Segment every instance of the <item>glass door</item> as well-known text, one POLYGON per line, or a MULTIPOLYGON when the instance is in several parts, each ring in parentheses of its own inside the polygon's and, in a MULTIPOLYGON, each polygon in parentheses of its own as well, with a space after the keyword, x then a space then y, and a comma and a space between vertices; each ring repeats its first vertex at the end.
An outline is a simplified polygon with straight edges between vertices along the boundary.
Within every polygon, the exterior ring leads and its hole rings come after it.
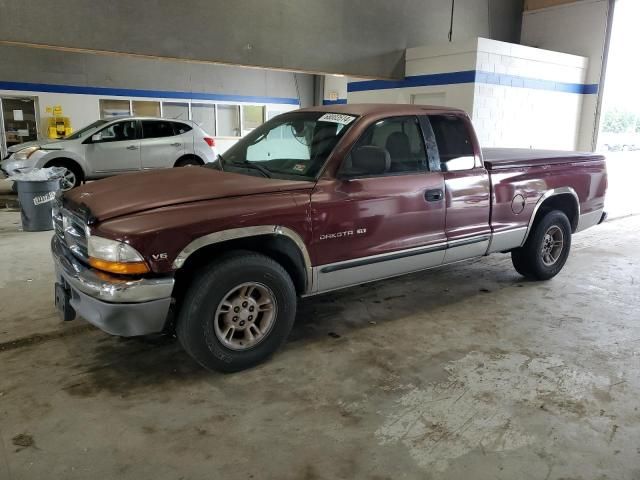
POLYGON ((6 149, 18 144, 38 139, 38 124, 36 103, 35 99, 27 97, 0 97, 0 103, 2 114, 2 138, 3 142, 2 149, 5 155, 6 149))

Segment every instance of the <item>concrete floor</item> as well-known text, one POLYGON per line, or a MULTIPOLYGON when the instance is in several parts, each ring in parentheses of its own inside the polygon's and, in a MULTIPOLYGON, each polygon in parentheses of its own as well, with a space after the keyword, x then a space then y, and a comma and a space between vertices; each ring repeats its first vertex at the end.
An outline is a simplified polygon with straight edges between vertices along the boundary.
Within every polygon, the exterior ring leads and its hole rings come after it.
POLYGON ((86 478, 153 479, 495 479, 640 479, 640 301, 640 216, 605 223, 576 237, 572 254, 562 275, 547 283, 525 282, 513 270, 508 256, 499 255, 302 301, 290 342, 269 363, 234 376, 209 373, 196 366, 173 341, 113 338, 77 320, 63 325, 56 317, 52 302, 52 276, 48 251, 49 233, 19 233, 17 212, 0 212, 0 249, 4 258, 0 278, 2 309, 0 318, 0 479, 86 478))

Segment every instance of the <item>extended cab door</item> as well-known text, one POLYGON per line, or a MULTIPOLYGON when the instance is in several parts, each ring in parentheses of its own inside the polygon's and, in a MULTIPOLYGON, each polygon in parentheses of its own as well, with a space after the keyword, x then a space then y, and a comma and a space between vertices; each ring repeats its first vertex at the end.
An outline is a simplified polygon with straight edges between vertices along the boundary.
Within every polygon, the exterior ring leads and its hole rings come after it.
MULTIPOLYGON (((340 169, 337 180, 319 180, 311 200, 313 232, 312 249, 317 266, 315 289, 322 291, 435 266, 442 263, 446 249, 444 183, 443 173, 429 170, 424 128, 417 116, 404 116, 383 119, 370 126, 356 142, 340 169)), ((433 145, 432 132, 427 133, 433 145)))
POLYGON ((445 229, 448 247, 444 262, 448 263, 485 254, 491 240, 490 211, 490 185, 488 173, 484 167, 478 142, 468 117, 458 114, 443 114, 441 115, 430 115, 428 119, 435 136, 439 166, 444 178, 445 186, 446 216, 445 229))
POLYGON ((98 176, 131 171, 136 171, 140 169, 140 143, 137 132, 136 120, 122 120, 111 124, 101 130, 85 141, 85 155, 92 172, 98 176))
MULTIPOLYGON (((185 152, 185 139, 174 127, 173 122, 164 120, 142 120, 141 156, 143 169, 166 168, 173 167, 175 163, 185 152)), ((188 135, 188 140, 192 142, 192 137, 188 135)))

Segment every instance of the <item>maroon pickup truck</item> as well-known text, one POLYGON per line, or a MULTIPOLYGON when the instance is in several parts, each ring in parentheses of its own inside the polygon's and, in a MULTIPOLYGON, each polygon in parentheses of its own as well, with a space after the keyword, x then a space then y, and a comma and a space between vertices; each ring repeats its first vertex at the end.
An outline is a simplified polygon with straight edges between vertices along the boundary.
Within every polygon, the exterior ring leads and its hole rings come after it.
POLYGON ((602 222, 607 181, 604 157, 596 154, 508 149, 480 149, 470 120, 462 110, 426 106, 357 104, 303 109, 274 117, 239 141, 212 165, 124 175, 91 183, 66 193, 55 209, 52 248, 57 273, 56 304, 66 321, 79 315, 110 334, 128 336, 174 331, 185 350, 204 367, 225 371, 241 370, 264 360, 284 342, 294 322, 297 296, 303 297, 500 252, 510 252, 516 271, 531 279, 548 280, 560 272, 569 254, 572 234, 602 222))

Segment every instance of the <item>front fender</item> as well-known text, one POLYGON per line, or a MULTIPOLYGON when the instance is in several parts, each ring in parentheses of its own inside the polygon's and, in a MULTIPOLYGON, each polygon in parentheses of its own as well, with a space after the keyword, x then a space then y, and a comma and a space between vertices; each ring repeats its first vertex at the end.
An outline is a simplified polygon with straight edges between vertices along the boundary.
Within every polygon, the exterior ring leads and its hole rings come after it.
POLYGON ((54 160, 63 159, 68 159, 73 161, 79 165, 86 179, 91 173, 91 172, 85 159, 77 153, 69 150, 39 150, 32 155, 32 157, 37 156, 35 166, 38 168, 42 168, 54 160))

